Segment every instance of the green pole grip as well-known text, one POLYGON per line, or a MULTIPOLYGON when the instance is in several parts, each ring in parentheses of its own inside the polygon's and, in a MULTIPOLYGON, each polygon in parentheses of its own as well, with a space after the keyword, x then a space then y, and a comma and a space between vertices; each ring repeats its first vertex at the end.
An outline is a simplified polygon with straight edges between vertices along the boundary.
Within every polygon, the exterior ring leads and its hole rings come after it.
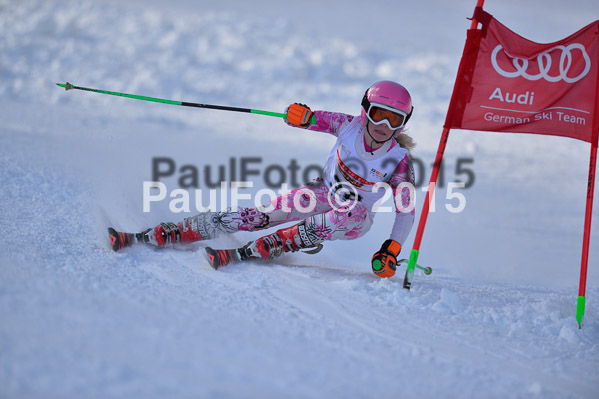
POLYGON ((257 114, 271 116, 283 118, 286 118, 286 115, 287 114, 268 111, 252 109, 250 113, 257 114))
POLYGON ((585 307, 586 303, 586 297, 582 296, 578 296, 577 307, 576 318, 578 322, 579 326, 579 329, 582 329, 583 324, 584 320, 585 307))
MULTIPOLYGON (((287 114, 274 112, 261 110, 252 109, 250 113, 257 114, 271 116, 287 119, 287 114)), ((316 122, 316 118, 313 114, 308 122, 311 124, 315 124, 316 122)))
MULTIPOLYGON (((250 113, 257 114, 271 116, 287 119, 287 115, 283 113, 279 113, 275 112, 260 110, 252 109, 250 113)), ((316 118, 313 114, 309 121, 311 125, 312 124, 316 123, 316 118)))

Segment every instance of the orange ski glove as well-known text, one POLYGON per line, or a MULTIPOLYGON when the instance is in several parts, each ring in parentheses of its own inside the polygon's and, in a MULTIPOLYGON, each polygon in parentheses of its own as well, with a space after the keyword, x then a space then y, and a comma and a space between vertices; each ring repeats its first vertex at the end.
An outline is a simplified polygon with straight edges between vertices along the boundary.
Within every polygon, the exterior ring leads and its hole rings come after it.
POLYGON ((401 250, 401 244, 391 239, 387 239, 383 244, 380 250, 373 255, 371 262, 373 273, 380 277, 386 278, 394 275, 396 270, 397 258, 401 250))
POLYGON ((287 116, 286 120, 289 124, 303 128, 307 128, 309 126, 311 117, 313 116, 313 113, 309 107, 303 104, 295 103, 289 106, 286 112, 287 116))

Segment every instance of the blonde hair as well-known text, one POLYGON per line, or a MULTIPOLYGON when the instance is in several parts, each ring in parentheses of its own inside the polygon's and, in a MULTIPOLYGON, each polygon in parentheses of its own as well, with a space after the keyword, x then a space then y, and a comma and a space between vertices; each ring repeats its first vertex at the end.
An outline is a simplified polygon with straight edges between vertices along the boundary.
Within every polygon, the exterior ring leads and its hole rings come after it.
POLYGON ((410 152, 415 148, 416 144, 411 136, 404 132, 402 132, 394 137, 396 141, 401 147, 405 148, 410 152))

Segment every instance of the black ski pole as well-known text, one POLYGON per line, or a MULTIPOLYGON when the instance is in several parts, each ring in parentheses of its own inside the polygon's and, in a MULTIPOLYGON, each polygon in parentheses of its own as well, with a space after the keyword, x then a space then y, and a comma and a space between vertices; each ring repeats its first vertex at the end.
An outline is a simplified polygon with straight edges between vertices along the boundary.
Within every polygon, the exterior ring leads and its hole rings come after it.
MULTIPOLYGON (((56 84, 68 91, 73 89, 111 95, 129 98, 146 101, 175 105, 191 107, 212 109, 257 114, 278 117, 286 119, 287 115, 283 113, 279 113, 255 109, 224 106, 180 101, 176 101, 165 99, 144 96, 117 92, 103 90, 78 86, 72 84, 67 81, 65 84, 57 83, 56 84)), ((315 123, 315 118, 313 115, 309 123, 315 123)))

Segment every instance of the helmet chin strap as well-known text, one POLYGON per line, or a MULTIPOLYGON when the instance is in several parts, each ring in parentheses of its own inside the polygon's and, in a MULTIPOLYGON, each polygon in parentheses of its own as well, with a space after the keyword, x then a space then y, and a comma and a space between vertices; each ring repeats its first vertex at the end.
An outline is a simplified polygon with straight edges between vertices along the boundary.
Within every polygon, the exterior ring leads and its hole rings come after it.
MULTIPOLYGON (((393 132, 389 139, 383 141, 379 141, 375 139, 369 130, 369 127, 370 123, 368 122, 366 122, 366 126, 365 127, 371 140, 371 144, 375 142, 378 144, 383 144, 394 138, 397 133, 398 129, 394 131, 393 132)), ((371 148, 374 146, 370 145, 370 149, 371 148)), ((373 154, 373 151, 371 151, 371 154, 373 154)))

